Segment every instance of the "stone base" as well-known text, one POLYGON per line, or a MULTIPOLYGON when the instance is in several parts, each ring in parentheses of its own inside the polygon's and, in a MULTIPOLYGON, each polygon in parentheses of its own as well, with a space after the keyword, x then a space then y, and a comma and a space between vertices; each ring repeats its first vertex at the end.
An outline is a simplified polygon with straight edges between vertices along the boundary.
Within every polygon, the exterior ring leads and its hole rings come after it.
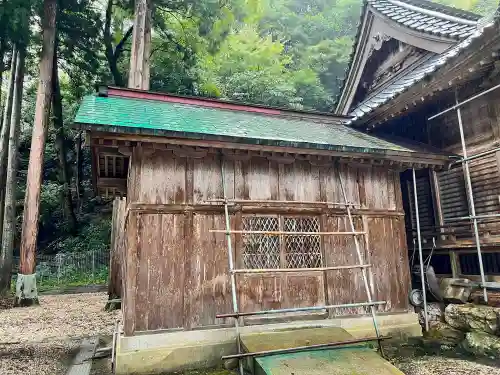
MULTIPOLYGON (((221 356, 237 353, 235 328, 221 328, 217 329, 152 333, 127 337, 119 335, 117 344, 115 370, 116 374, 158 374, 184 370, 212 367, 222 365, 221 356)), ((333 319, 302 321, 287 323, 246 326, 240 329, 242 335, 255 333, 294 330, 299 337, 299 330, 306 329, 328 327, 342 327, 355 338, 375 336, 371 317, 363 316, 361 317, 345 317, 333 319)), ((402 313, 376 316, 382 334, 397 337, 421 336, 421 330, 416 313, 402 313)))
POLYGON ((494 359, 498 359, 500 356, 500 338, 486 333, 480 332, 470 332, 466 334, 466 338, 463 344, 464 349, 473 354, 477 356, 485 356, 494 359))
POLYGON ((36 283, 36 274, 26 275, 18 274, 16 285, 16 289, 15 306, 22 306, 20 307, 35 305, 39 303, 38 299, 38 295, 36 283))

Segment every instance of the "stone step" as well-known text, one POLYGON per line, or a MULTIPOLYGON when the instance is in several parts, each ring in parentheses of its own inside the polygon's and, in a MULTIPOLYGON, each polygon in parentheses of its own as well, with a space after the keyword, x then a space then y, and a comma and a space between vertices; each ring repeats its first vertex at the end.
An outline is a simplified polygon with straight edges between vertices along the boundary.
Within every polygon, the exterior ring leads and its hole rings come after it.
POLYGON ((345 348, 341 348, 293 353, 261 357, 255 358, 255 375, 367 375, 405 375, 401 371, 384 359, 371 349, 364 347, 349 347, 345 348))

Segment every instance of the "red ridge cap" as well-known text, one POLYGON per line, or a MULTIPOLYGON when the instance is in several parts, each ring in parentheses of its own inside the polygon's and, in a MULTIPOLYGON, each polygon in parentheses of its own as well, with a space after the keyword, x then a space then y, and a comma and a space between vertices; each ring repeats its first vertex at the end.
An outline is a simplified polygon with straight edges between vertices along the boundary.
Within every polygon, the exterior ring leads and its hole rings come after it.
POLYGON ((107 87, 107 96, 141 99, 157 100, 158 101, 175 103, 200 106, 211 108, 216 108, 229 110, 250 112, 273 115, 279 115, 284 114, 282 110, 249 105, 235 104, 211 99, 177 96, 175 95, 138 90, 113 87, 107 87))

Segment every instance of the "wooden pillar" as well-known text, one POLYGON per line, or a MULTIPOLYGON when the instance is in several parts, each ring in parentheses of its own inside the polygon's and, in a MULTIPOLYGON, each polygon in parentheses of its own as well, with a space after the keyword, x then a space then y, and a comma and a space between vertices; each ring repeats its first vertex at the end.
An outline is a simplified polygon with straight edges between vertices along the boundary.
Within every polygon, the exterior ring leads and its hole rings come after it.
POLYGON ((144 90, 149 90, 150 72, 151 35, 152 0, 135 0, 135 14, 133 35, 132 42, 132 47, 130 61, 130 67, 128 84, 128 88, 144 90))
POLYGON ((126 204, 126 198, 115 198, 113 203, 112 226, 111 238, 109 271, 108 292, 109 300, 114 302, 108 302, 106 305, 106 310, 110 311, 121 307, 121 303, 116 300, 122 297, 122 280, 123 276, 122 271, 122 267, 125 257, 126 204))

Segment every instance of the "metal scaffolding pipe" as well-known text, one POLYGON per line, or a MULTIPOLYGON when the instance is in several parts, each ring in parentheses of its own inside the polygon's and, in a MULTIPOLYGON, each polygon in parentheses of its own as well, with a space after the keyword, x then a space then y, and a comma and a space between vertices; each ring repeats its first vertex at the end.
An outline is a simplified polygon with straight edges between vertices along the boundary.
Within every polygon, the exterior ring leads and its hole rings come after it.
POLYGON ((456 109, 458 109, 462 106, 470 102, 491 92, 499 88, 500 88, 500 84, 471 97, 459 103, 457 99, 455 105, 432 116, 428 118, 429 121, 441 116, 442 115, 456 109))
POLYGON ((464 167, 464 171, 466 183, 466 187, 468 194, 470 210, 470 216, 473 220, 474 232, 480 272, 481 278, 481 284, 483 285, 483 289, 484 301, 488 303, 487 290, 484 286, 486 281, 485 278, 483 262, 479 235, 478 222, 476 215, 473 192, 472 188, 469 165, 469 161, 467 159, 467 150, 465 141, 461 111, 460 106, 458 106, 458 97, 456 100, 457 104, 456 108, 461 141, 464 160, 463 163, 464 167))
POLYGON ((232 355, 223 356, 222 360, 232 359, 237 358, 254 357, 258 356, 280 354, 301 351, 313 350, 324 349, 331 347, 335 347, 360 343, 390 339, 393 337, 391 336, 384 336, 382 337, 372 337, 349 340, 339 342, 335 342, 323 344, 318 344, 306 346, 301 346, 292 348, 280 349, 269 350, 250 353, 244 353, 232 355))
POLYGON ((256 234, 260 235, 281 236, 309 236, 344 235, 352 235, 356 236, 361 235, 365 235, 367 232, 354 232, 356 231, 348 232, 303 232, 281 231, 269 231, 247 230, 209 230, 210 233, 226 233, 226 235, 235 234, 256 234))
POLYGON ((378 305, 383 305, 387 303, 386 301, 375 301, 373 302, 365 302, 335 305, 317 306, 306 307, 290 308, 270 310, 266 310, 250 312, 233 313, 223 314, 217 314, 215 318, 223 318, 234 317, 249 316, 264 315, 284 313, 302 312, 311 311, 316 311, 328 309, 340 308, 364 307, 378 305))
POLYGON ((415 210, 415 214, 417 229, 417 236, 419 253, 420 267, 420 274, 422 286, 423 299, 424 307, 424 312, 425 330, 428 331, 429 329, 429 325, 427 311, 427 305, 426 286, 424 272, 424 266, 423 257, 421 236, 420 225, 420 221, 418 205, 418 197, 416 181, 416 175, 414 167, 412 170, 413 180, 414 202, 415 210))
POLYGON ((366 268, 371 267, 371 264, 361 264, 357 265, 335 266, 329 267, 305 268, 279 268, 273 269, 275 268, 261 269, 234 269, 233 272, 237 274, 267 273, 282 273, 305 272, 321 272, 337 270, 351 269, 362 268, 366 268))
MULTIPOLYGON (((365 268, 361 269, 362 273, 363 280, 369 303, 372 303, 372 296, 369 284, 367 272, 365 268)), ((381 337, 381 334, 377 322, 376 318, 375 305, 371 304, 370 307, 374 328, 377 337, 381 337)), ((353 236, 354 240, 357 258, 359 263, 363 263, 363 257, 361 253, 359 241, 357 236, 353 236)), ((351 212, 351 207, 347 205, 347 212, 350 225, 352 231, 355 232, 355 227, 353 218, 351 212)), ((341 189, 342 195, 346 204, 348 203, 348 199, 340 173, 339 174, 339 181, 341 189)), ((379 349, 382 356, 384 358, 384 353, 380 340, 379 342, 379 349)))
POLYGON ((463 217, 446 219, 445 221, 447 222, 466 221, 464 220, 480 219, 499 218, 500 218, 500 214, 484 214, 486 215, 481 215, 471 216, 473 215, 463 217))
POLYGON ((485 151, 469 157, 465 158, 463 158, 452 163, 451 164, 451 165, 460 164, 466 161, 474 160, 497 152, 500 151, 500 147, 495 147, 495 148, 485 151))
MULTIPOLYGON (((230 276, 233 311, 234 313, 238 314, 239 309, 238 308, 236 288, 236 283, 235 274, 232 272, 234 268, 233 252, 232 245, 232 240, 230 232, 231 228, 230 225, 228 205, 227 198, 227 191, 225 181, 224 159, 223 159, 222 154, 220 159, 221 167, 221 179, 223 190, 224 205, 226 233, 228 255, 228 259, 230 276)), ((239 329, 239 322, 237 318, 235 320, 235 324, 237 339, 237 348, 239 354, 241 351, 241 339, 239 329)), ((240 375, 244 375, 243 364, 240 360, 239 362, 239 369, 240 375)))

